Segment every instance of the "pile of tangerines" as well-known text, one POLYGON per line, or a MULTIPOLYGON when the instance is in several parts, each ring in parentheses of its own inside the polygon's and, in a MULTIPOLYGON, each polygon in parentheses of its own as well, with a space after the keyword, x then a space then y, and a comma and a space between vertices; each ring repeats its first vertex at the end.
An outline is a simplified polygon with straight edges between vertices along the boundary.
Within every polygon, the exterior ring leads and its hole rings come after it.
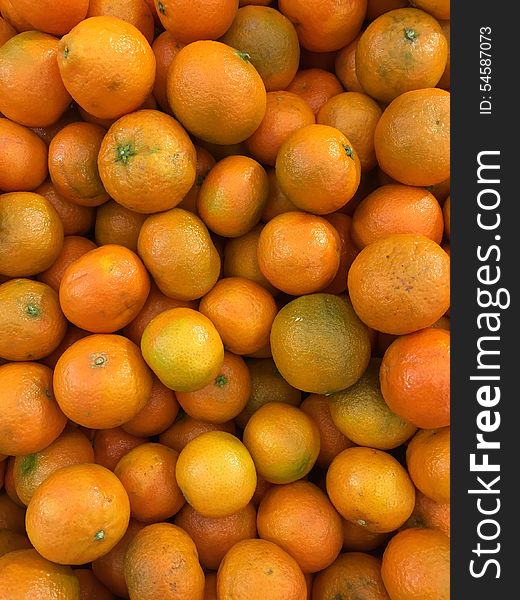
POLYGON ((211 600, 449 600, 450 523, 450 303, 449 0, 23 0, 0 1, 0 600, 211 600))

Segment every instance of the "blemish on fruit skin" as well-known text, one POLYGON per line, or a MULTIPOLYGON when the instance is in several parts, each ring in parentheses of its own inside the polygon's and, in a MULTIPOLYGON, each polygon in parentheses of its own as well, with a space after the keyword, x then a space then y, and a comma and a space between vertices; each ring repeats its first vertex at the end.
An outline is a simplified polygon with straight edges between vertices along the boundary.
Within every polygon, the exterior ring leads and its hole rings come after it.
POLYGON ((63 49, 63 54, 64 58, 67 58, 69 54, 70 50, 69 50, 68 46, 65 46, 64 51, 63 49))
POLYGON ((103 530, 99 530, 94 536, 94 540, 97 541, 101 541, 105 538, 105 534, 103 530))
POLYGON ((22 460, 21 465, 21 471, 23 475, 27 475, 33 471, 36 465, 37 459, 37 454, 30 454, 25 456, 22 460))
POLYGON ((159 1, 157 4, 157 8, 160 13, 164 15, 166 15, 166 9, 163 3, 164 2, 159 1))

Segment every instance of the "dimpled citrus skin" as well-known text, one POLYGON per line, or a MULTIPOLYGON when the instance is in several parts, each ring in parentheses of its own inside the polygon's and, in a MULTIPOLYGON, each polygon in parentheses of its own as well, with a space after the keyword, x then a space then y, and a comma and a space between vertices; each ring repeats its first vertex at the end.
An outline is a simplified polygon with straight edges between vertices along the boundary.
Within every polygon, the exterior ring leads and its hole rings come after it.
POLYGON ((235 513, 246 506, 252 499, 257 483, 257 476, 253 460, 245 445, 235 435, 222 431, 208 431, 190 441, 179 454, 176 466, 176 479, 188 503, 203 516, 212 517, 224 517, 235 513))
POLYGON ((40 556, 33 548, 14 551, 0 557, 0 600, 22 600, 26 598, 41 599, 54 598, 58 600, 81 600, 79 580, 75 577, 71 566, 58 565, 40 556))
POLYGON ((206 386, 218 375, 224 359, 224 347, 220 336, 214 325, 206 316, 190 308, 174 308, 161 313, 151 320, 144 330, 141 341, 141 349, 143 356, 162 383, 171 389, 183 392, 195 391, 206 386))
POLYGON ((97 464, 82 464, 65 467, 53 473, 35 492, 29 504, 26 515, 26 525, 29 538, 38 552, 47 559, 60 564, 82 564, 92 561, 111 550, 123 536, 128 526, 130 515, 130 506, 128 496, 121 482, 111 471, 97 464))
POLYGON ((433 325, 450 307, 450 257, 438 244, 425 236, 410 234, 392 234, 379 239, 365 247, 358 255, 352 264, 347 279, 350 298, 356 312, 363 322, 377 331, 398 335, 409 333, 433 325))
POLYGON ((115 17, 107 16, 96 16, 83 20, 66 35, 62 37, 58 45, 58 64, 63 81, 67 90, 80 106, 93 116, 104 119, 117 118, 138 108, 151 92, 154 82, 156 66, 154 54, 144 35, 133 25, 115 17))
POLYGON ((127 208, 140 213, 152 213, 170 209, 177 205, 187 193, 195 181, 196 171, 196 150, 184 128, 172 117, 157 110, 144 109, 123 116, 113 124, 103 139, 98 157, 98 166, 102 182, 112 198, 127 208))
POLYGON ((293 386, 304 391, 321 394, 330 393, 341 390, 356 382, 361 376, 368 365, 370 354, 370 342, 368 329, 359 319, 350 304, 343 298, 329 294, 318 293, 299 297, 284 306, 278 313, 273 323, 270 339, 273 358, 280 373, 293 386))
POLYGON ((264 117, 266 109, 266 90, 261 77, 245 55, 221 42, 201 40, 189 44, 176 55, 169 69, 167 80, 167 94, 169 103, 175 115, 189 132, 206 141, 217 144, 235 144, 243 141, 255 131, 264 117))

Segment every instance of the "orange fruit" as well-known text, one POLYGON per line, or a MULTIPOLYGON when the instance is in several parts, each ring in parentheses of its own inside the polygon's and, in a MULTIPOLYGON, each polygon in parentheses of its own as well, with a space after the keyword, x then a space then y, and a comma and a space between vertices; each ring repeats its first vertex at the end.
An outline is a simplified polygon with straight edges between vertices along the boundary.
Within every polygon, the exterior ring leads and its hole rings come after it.
POLYGON ((122 427, 127 433, 138 436, 150 437, 158 435, 170 427, 173 423, 178 413, 179 407, 175 393, 164 385, 153 375, 152 390, 149 399, 143 408, 131 419, 123 424, 122 427))
POLYGON ((105 429, 99 429, 94 431, 93 442, 95 457, 95 462, 113 471, 121 458, 132 449, 148 441, 146 437, 132 435, 124 430, 120 427, 105 429))
POLYGON ((66 125, 54 136, 49 145, 49 153, 48 160, 50 177, 57 192, 71 202, 85 206, 97 206, 107 201, 109 196, 103 185, 98 171, 97 158, 106 130, 100 126, 90 123, 79 122, 66 125))
POLYGON ((150 292, 142 309, 132 321, 128 325, 123 328, 122 333, 132 341, 138 345, 140 345, 142 334, 145 328, 152 318, 156 316, 160 313, 168 309, 180 307, 191 308, 196 309, 198 304, 194 301, 190 301, 176 300, 165 295, 159 290, 152 278, 150 292))
POLYGON ((23 549, 11 552, 0 558, 0 600, 22 600, 29 597, 40 598, 62 597, 68 600, 81 600, 79 582, 69 565, 58 565, 40 556, 35 549, 23 549))
POLYGON ((381 575, 381 559, 364 552, 347 552, 339 555, 331 565, 316 575, 313 583, 312 600, 326 600, 334 598, 343 598, 347 600, 353 600, 358 597, 368 600, 391 600, 384 585, 381 575))
POLYGON ((54 136, 65 126, 71 123, 81 121, 81 113, 78 107, 72 102, 70 103, 65 111, 57 121, 46 127, 32 127, 31 129, 48 145, 54 136))
POLYGON ((164 28, 172 33, 180 42, 187 44, 200 40, 215 40, 219 38, 227 31, 234 19, 238 9, 238 0, 155 0, 155 4, 160 21, 164 28))
POLYGON ((204 600, 217 600, 217 575, 215 571, 206 571, 205 574, 204 600))
POLYGON ((197 159, 196 160, 196 177, 195 182, 178 206, 180 208, 196 213, 197 211, 197 202, 203 182, 216 162, 215 158, 211 155, 209 151, 200 146, 196 145, 195 147, 197 159))
POLYGON ((361 33, 359 33, 352 41, 335 54, 334 73, 345 89, 350 92, 359 92, 363 93, 364 91, 357 77, 355 61, 356 50, 361 33))
MULTIPOLYGON (((0 15, 0 47, 4 45, 8 40, 17 35, 17 32, 7 20, 0 15)), ((1 10, 1 4, 0 6, 0 12, 1 10)))
POLYGON ((381 383, 381 392, 390 410, 417 427, 431 429, 450 425, 450 332, 444 329, 430 327, 398 338, 389 346, 384 355, 379 375, 381 383))
POLYGON ((449 241, 450 237, 450 196, 448 196, 445 201, 442 208, 444 220, 444 226, 445 234, 449 241))
POLYGON ((89 0, 88 12, 85 18, 97 16, 113 16, 128 22, 135 26, 145 37, 150 45, 153 42, 155 30, 154 18, 152 13, 146 2, 142 0, 118 0, 89 0))
POLYGON ((224 600, 258 600, 262 597, 268 597, 274 600, 306 600, 306 580, 297 562, 284 550, 277 545, 269 541, 261 539, 250 539, 238 542, 227 552, 221 563, 217 573, 217 598, 224 600))
POLYGON ((190 43, 176 55, 168 71, 167 84, 168 101, 173 112, 188 131, 202 140, 222 145, 239 143, 248 138, 259 126, 265 114, 266 106, 266 94, 265 85, 247 55, 221 42, 203 40, 190 43))
POLYGON ((440 24, 436 19, 421 10, 407 7, 389 11, 374 19, 361 34, 356 51, 356 74, 363 89, 372 97, 383 102, 388 103, 404 92, 436 86, 444 71, 447 59, 448 45, 440 24))
POLYGON ((91 250, 97 248, 96 244, 86 237, 76 236, 64 236, 63 245, 60 253, 51 266, 47 269, 38 274, 38 280, 48 285, 58 293, 61 281, 64 273, 70 264, 91 250))
POLYGON ((312 109, 306 101, 295 93, 284 91, 269 91, 267 95, 266 113, 258 128, 245 142, 246 147, 252 156, 261 163, 274 167, 279 148, 291 133, 302 127, 315 123, 315 118, 312 109))
POLYGON ((60 253, 63 245, 63 228, 60 218, 50 202, 41 195, 30 192, 14 192, 0 195, 0 220, 2 224, 2 236, 0 240, 0 274, 12 277, 25 277, 35 275, 49 268, 54 262, 60 253))
POLYGON ((238 425, 243 429, 252 414, 261 406, 276 399, 276 401, 286 403, 295 406, 299 406, 301 401, 301 391, 290 385, 280 374, 274 362, 271 358, 248 358, 247 362, 251 383, 251 391, 247 402, 244 408, 235 419, 238 425))
POLYGON ((156 67, 154 54, 144 35, 132 24, 112 16, 94 16, 82 21, 62 37, 58 45, 58 65, 64 85, 78 105, 94 116, 100 118, 116 118, 136 109, 143 103, 152 90, 156 67), (125 51, 120 53, 120 45, 124 43, 125 51))
POLYGON ((448 91, 450 90, 450 20, 440 20, 439 23, 444 34, 447 42, 448 48, 448 53, 446 65, 443 73, 437 85, 437 86, 448 91))
POLYGON ((57 361, 63 352, 77 340, 90 335, 90 332, 81 329, 69 323, 63 339, 54 351, 47 356, 41 359, 40 362, 53 370, 57 361))
POLYGON ((315 68, 322 69, 334 73, 334 64, 337 51, 323 52, 313 52, 305 48, 301 48, 300 57, 300 70, 315 68))
POLYGON ((437 429, 420 429, 410 441, 406 450, 406 463, 411 478, 417 488, 430 499, 442 504, 450 503, 450 426, 437 429))
POLYGON ((209 431, 198 436, 190 441, 180 452, 176 468, 176 480, 188 503, 198 512, 207 517, 224 517, 232 514, 243 508, 250 502, 255 490, 257 480, 256 476, 255 465, 247 448, 238 438, 226 432, 220 431, 209 431))
POLYGON ((137 253, 137 242, 141 227, 147 215, 133 211, 110 199, 109 201, 100 206, 96 212, 95 225, 95 240, 98 245, 117 244, 137 253))
POLYGON ((8 118, 22 125, 30 127, 46 127, 57 121, 65 111, 72 99, 63 84, 56 61, 59 39, 41 31, 27 31, 14 36, 0 47, 0 112, 8 118))
POLYGON ((347 137, 336 128, 327 125, 313 124, 302 128, 292 133, 281 146, 276 159, 276 175, 281 189, 295 205, 298 209, 321 215, 334 212, 344 206, 354 195, 360 183, 361 168, 358 154, 347 137))
POLYGON ((211 168, 201 186, 196 205, 197 213, 211 231, 224 237, 238 237, 250 231, 259 221, 268 197, 268 179, 264 168, 254 159, 244 156, 235 155, 224 158, 211 168))
POLYGON ((266 223, 277 215, 287 212, 297 210, 297 208, 287 197, 281 190, 276 176, 276 172, 274 168, 268 168, 267 171, 269 183, 269 194, 261 218, 262 223, 266 223))
POLYGON ((243 442, 251 454, 258 474, 268 481, 275 484, 290 483, 306 476, 315 464, 320 450, 320 434, 317 426, 311 418, 299 408, 280 402, 273 401, 263 405, 252 414, 245 427, 243 435, 243 442))
POLYGON ((152 389, 152 376, 136 345, 125 337, 113 334, 94 334, 78 340, 63 353, 56 364, 53 379, 55 392, 57 401, 64 413, 74 422, 93 429, 106 429, 119 426, 134 417, 146 405, 152 389))
POLYGON ((61 310, 57 293, 49 285, 28 279, 19 278, 10 280, 0 285, 0 303, 2 307, 0 314, 0 357, 13 361, 26 361, 37 360, 50 354, 61 343, 67 328, 67 322, 61 310))
POLYGON ((0 154, 0 191, 9 192, 17 192, 34 190, 44 181, 48 174, 47 161, 47 145, 32 130, 0 116, 0 141, 2 145, 2 154, 0 154))
POLYGON ((141 340, 141 349, 143 357, 162 383, 172 390, 183 392, 191 392, 203 388, 217 377, 223 364, 224 348, 222 340, 214 324, 203 314, 192 309, 179 307, 167 310, 154 317, 145 328, 141 340))
POLYGON ((319 68, 312 68, 308 69, 302 69, 297 72, 291 83, 287 86, 286 91, 297 95, 305 101, 311 108, 316 118, 321 107, 331 98, 338 94, 342 93, 344 90, 340 81, 334 74, 319 68))
POLYGON ((131 517, 143 523, 154 523, 168 519, 178 512, 185 502, 184 498, 175 480, 175 469, 179 454, 174 450, 162 444, 149 442, 142 444, 132 449, 121 458, 113 471, 127 491, 130 503, 130 511, 131 517), (149 501, 153 498, 153 502, 149 501))
POLYGON ((160 434, 159 438, 159 442, 170 447, 179 452, 191 441, 203 433, 210 431, 223 431, 235 435, 236 433, 236 427, 234 421, 229 421, 222 424, 218 424, 210 423, 194 419, 185 414, 184 411, 180 410, 174 423, 165 431, 160 434))
POLYGON ((360 249, 377 240, 390 234, 407 233, 427 236, 438 244, 441 242, 444 228, 444 222, 441 207, 435 197, 427 189, 397 184, 388 184, 377 188, 362 200, 354 212, 352 227, 352 236, 354 241, 360 249))
POLYGON ((320 451, 317 459, 316 464, 323 469, 327 469, 334 457, 338 455, 343 450, 354 445, 336 426, 331 416, 329 399, 327 395, 309 394, 298 407, 304 412, 313 420, 319 429, 320 437, 320 451))
POLYGON ((379 16, 391 10, 399 8, 403 8, 409 6, 408 0, 367 0, 367 6, 366 21, 372 21, 379 16))
POLYGON ((383 450, 393 449, 405 443, 416 431, 416 426, 400 417, 391 410, 383 398, 379 378, 381 360, 372 358, 363 375, 356 383, 344 390, 337 392, 329 397, 331 418, 338 429, 355 444, 383 450))
POLYGON ((200 298, 212 289, 220 274, 221 260, 218 252, 206 226, 198 216, 183 209, 176 208, 159 214, 149 216, 142 225, 138 240, 138 253, 162 293, 172 298, 187 301, 200 298))
POLYGON ((31 542, 38 552, 47 559, 60 564, 80 565, 94 560, 112 549, 123 536, 128 526, 130 511, 128 496, 121 482, 111 471, 97 464, 79 464, 61 468, 50 475, 38 488, 33 495, 27 509, 26 518, 27 533, 31 542))
MULTIPOLYGON (((16 503, 11 499, 6 490, 2 490, 0 493, 0 530, 7 530, 21 534, 25 534, 25 507, 16 503)), ((4 464, 8 461, 4 459, 0 464, 4 464)))
POLYGON ((14 29, 18 32, 34 30, 34 28, 13 5, 12 2, 14 0, 0 0, 0 11, 2 15, 11 25, 14 29))
POLYGON ((446 20, 450 20, 450 4, 449 0, 413 0, 413 4, 414 6, 427 12, 433 16, 437 19, 446 20))
POLYGON ((53 442, 63 430, 67 420, 54 398, 52 381, 53 373, 48 367, 34 362, 6 363, 0 366, 0 389, 2 389, 2 419, 0 423, 0 453, 13 456, 23 455, 38 452, 53 442))
POLYGON ((350 551, 369 552, 378 548, 387 542, 393 533, 375 533, 368 531, 365 527, 350 521, 343 519, 343 550, 350 551))
POLYGON ((418 490, 416 490, 416 500, 414 510, 411 516, 402 528, 414 527, 417 528, 426 528, 437 529, 449 537, 450 537, 450 503, 440 503, 433 500, 418 490))
POLYGON ((343 389, 355 383, 361 376, 368 365, 371 351, 369 332, 354 311, 351 305, 345 298, 329 294, 318 293, 298 297, 287 304, 278 312, 272 326, 270 340, 274 362, 283 377, 293 386, 304 391, 319 394, 329 394, 343 389))
POLYGON ((15 2, 16 10, 31 24, 33 29, 40 30, 57 36, 61 36, 67 33, 77 24, 84 19, 88 8, 88 0, 73 0, 64 8, 59 0, 43 0, 36 4, 30 0, 10 0, 15 2))
POLYGON ((345 450, 335 457, 327 471, 326 478, 326 490, 331 501, 340 514, 346 519, 364 527, 373 533, 384 533, 393 531, 405 523, 413 511, 415 500, 415 488, 405 468, 391 455, 384 451, 365 447, 353 447, 345 450))
POLYGON ((386 547, 382 558, 381 575, 390 597, 402 600, 414 600, 421 597, 427 600, 450 600, 450 539, 442 533, 432 529, 420 529, 412 528, 397 533, 390 541, 386 547))
POLYGON ((279 0, 279 10, 288 17, 295 25, 301 45, 309 50, 317 52, 324 52, 338 50, 347 45, 358 33, 365 17, 367 0, 355 0, 345 3, 338 3, 334 0, 325 0, 318 5, 311 0, 279 0))
POLYGON ((364 93, 348 91, 337 95, 328 100, 320 109, 317 116, 317 123, 334 127, 343 133, 351 142, 358 155, 362 171, 368 171, 375 167, 377 163, 374 146, 374 132, 378 121, 382 114, 382 110, 374 99, 364 93))
POLYGON ((233 545, 242 540, 257 537, 256 519, 257 515, 255 507, 250 503, 233 514, 222 517, 207 517, 202 515, 186 503, 175 516, 174 523, 185 531, 189 535, 196 545, 201 566, 207 569, 217 570, 224 556, 233 545))
POLYGON ((62 223, 65 236, 79 236, 88 234, 94 225, 96 217, 96 211, 95 207, 89 207, 73 203, 58 193, 54 185, 50 179, 48 179, 38 187, 35 192, 45 197, 52 205, 58 214, 62 223))
POLYGON ((143 213, 152 213, 171 209, 181 201, 195 181, 196 155, 195 149, 185 130, 174 118, 156 110, 138 110, 120 118, 109 129, 102 142, 98 158, 100 176, 107 191, 114 200, 131 210, 143 213))
POLYGON ((401 183, 414 186, 428 186, 437 184, 450 177, 450 92, 436 88, 427 88, 408 91, 395 98, 385 109, 376 127, 374 137, 375 150, 379 166, 389 175, 401 183))
POLYGON ((63 467, 75 464, 94 463, 94 453, 91 443, 84 433, 71 427, 65 429, 57 439, 41 451, 30 454, 19 456, 14 460, 13 475, 17 495, 24 504, 28 505, 36 490, 51 474, 63 467))
POLYGON ((228 277, 218 281, 215 285, 201 300, 199 306, 200 312, 213 322, 227 350, 235 354, 244 355, 250 354, 262 348, 268 343, 272 324, 277 312, 277 307, 272 294, 259 284, 241 277, 228 277))
POLYGON ((323 491, 309 481, 297 481, 284 485, 277 485, 268 490, 259 505, 257 518, 258 534, 260 538, 268 540, 280 546, 296 560, 304 573, 313 573, 327 568, 337 557, 341 550, 343 539, 341 518, 323 491))
POLYGON ((189 535, 180 528, 170 523, 165 522, 148 525, 138 532, 130 543, 124 559, 124 575, 130 597, 142 600, 153 600, 160 598, 174 597, 179 600, 203 600, 204 590, 204 573, 199 563, 197 549, 189 535))
POLYGON ((80 596, 81 600, 115 600, 113 594, 96 578, 91 569, 82 568, 80 569, 73 569, 73 572, 79 582, 80 588, 80 596))
POLYGON ((259 236, 257 251, 258 266, 262 274, 275 288, 292 295, 301 295, 321 291, 331 283, 337 274, 340 263, 340 251, 341 241, 337 230, 323 218, 300 211, 289 211, 274 217, 265 226, 259 236))
POLYGON ((298 69, 300 56, 300 48, 297 33, 292 23, 280 11, 264 6, 248 6, 239 9, 230 27, 220 41, 248 55, 251 63, 255 67, 263 81, 267 91, 282 90, 286 88, 295 76, 298 69))
POLYGON ((156 61, 156 74, 153 89, 153 94, 160 108, 167 113, 171 112, 167 96, 167 75, 169 67, 175 56, 185 45, 176 39, 171 32, 166 30, 159 34, 152 43, 152 49, 154 53, 156 61))
POLYGON ((426 236, 410 234, 392 234, 379 239, 364 248, 354 260, 348 274, 348 291, 354 308, 360 319, 370 327, 382 332, 400 335, 412 332, 430 326, 442 316, 450 306, 450 258, 441 247, 426 236))
POLYGON ((274 295, 279 292, 266 278, 262 273, 259 267, 257 255, 257 249, 261 232, 263 228, 263 224, 257 224, 248 232, 241 236, 227 240, 224 247, 223 273, 224 277, 241 277, 252 281, 264 287, 274 295))
POLYGON ((95 333, 112 333, 127 325, 135 318, 144 305, 150 289, 150 280, 144 265, 136 254, 121 245, 111 244, 91 250, 71 263, 63 273, 59 291, 60 303, 66 318, 77 326, 95 333))
MULTIPOLYGON (((25 507, 25 506, 18 496, 16 492, 14 480, 14 463, 15 457, 10 455, 6 460, 4 479, 4 487, 7 494, 10 499, 18 506, 25 507)), ((25 524, 21 532, 25 532, 25 524)))
POLYGON ((0 529, 0 558, 10 552, 20 550, 33 548, 29 540, 26 535, 7 529, 0 529))
POLYGON ((139 531, 141 531, 146 525, 131 518, 124 536, 120 540, 110 551, 96 559, 92 563, 92 570, 96 577, 113 593, 119 597, 123 598, 128 597, 128 588, 124 576, 124 561, 126 553, 130 544, 139 531))
POLYGON ((177 400, 185 412, 192 418, 213 423, 224 423, 236 417, 244 408, 249 398, 251 387, 251 380, 248 368, 243 358, 238 355, 225 351, 224 360, 218 376, 208 386, 193 392, 176 392, 177 400))
POLYGON ((332 281, 323 291, 326 293, 339 294, 345 292, 347 287, 347 274, 353 261, 359 252, 359 250, 353 242, 351 233, 352 227, 352 216, 339 212, 324 215, 325 220, 334 226, 339 236, 340 244, 340 263, 336 275, 332 281))

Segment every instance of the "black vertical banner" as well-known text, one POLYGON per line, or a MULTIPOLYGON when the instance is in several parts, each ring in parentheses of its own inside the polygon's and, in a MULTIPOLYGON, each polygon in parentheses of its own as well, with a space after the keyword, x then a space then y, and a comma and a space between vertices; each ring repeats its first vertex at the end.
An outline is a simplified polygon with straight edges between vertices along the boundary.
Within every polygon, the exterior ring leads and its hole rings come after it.
POLYGON ((515 420, 520 368, 518 363, 519 325, 517 281, 520 277, 520 236, 516 209, 520 206, 518 183, 513 192, 513 181, 520 176, 518 161, 518 101, 516 96, 519 31, 515 29, 510 3, 479 0, 464 2, 454 0, 452 4, 451 23, 451 167, 452 348, 452 468, 451 536, 452 577, 452 599, 457 600, 491 598, 498 600, 518 597, 514 583, 517 575, 518 519, 513 513, 518 504, 512 487, 519 480, 517 467, 520 432, 515 420))

